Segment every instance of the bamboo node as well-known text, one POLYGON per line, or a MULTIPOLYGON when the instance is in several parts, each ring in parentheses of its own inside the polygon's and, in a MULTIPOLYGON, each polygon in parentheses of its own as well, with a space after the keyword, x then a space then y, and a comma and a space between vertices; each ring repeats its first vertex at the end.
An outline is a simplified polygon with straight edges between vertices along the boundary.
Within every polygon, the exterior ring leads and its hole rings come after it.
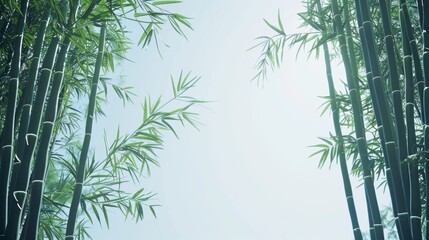
POLYGON ((398 213, 398 216, 407 216, 408 214, 408 212, 401 212, 403 213, 398 213))
POLYGON ((3 148, 12 148, 14 146, 10 145, 5 145, 1 148, 5 149, 3 148))
POLYGON ((32 183, 42 183, 43 185, 44 181, 42 180, 33 180, 32 183))
POLYGON ((377 227, 383 227, 383 225, 381 224, 374 224, 374 228, 377 227))
POLYGON ((41 68, 41 71, 46 71, 50 72, 53 70, 49 68, 41 68))
POLYGON ((393 35, 386 35, 384 38, 385 42, 387 38, 393 38, 393 35))
POLYGON ((360 231, 360 228, 356 228, 354 229, 352 230, 354 231, 360 231))
POLYGON ((363 179, 365 180, 369 178, 373 179, 372 178, 372 175, 366 175, 368 176, 364 176, 363 179))
POLYGON ((398 93, 401 93, 401 91, 399 90, 394 90, 393 89, 392 94, 398 93))
POLYGON ((351 198, 353 199, 353 196, 347 196, 346 198, 347 200, 351 198))
POLYGON ((55 124, 51 121, 44 121, 44 124, 48 124, 53 125, 55 124))
POLYGON ((26 143, 26 145, 29 145, 28 138, 28 136, 34 136, 37 140, 37 135, 32 133, 27 133, 25 137, 26 143))
POLYGON ((410 216, 410 219, 416 219, 421 220, 421 217, 417 216, 410 216))

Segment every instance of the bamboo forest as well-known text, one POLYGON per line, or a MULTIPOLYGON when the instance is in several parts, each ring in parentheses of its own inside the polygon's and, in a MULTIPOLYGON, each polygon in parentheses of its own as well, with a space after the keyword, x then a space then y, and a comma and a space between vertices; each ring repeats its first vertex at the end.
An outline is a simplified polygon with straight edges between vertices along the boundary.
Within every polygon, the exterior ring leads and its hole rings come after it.
POLYGON ((0 240, 65 239, 223 239, 227 240, 286 239, 387 239, 416 240, 429 239, 429 53, 429 0, 257 0, 253 1, 145 0, 0 0, 0 133, 0 240))

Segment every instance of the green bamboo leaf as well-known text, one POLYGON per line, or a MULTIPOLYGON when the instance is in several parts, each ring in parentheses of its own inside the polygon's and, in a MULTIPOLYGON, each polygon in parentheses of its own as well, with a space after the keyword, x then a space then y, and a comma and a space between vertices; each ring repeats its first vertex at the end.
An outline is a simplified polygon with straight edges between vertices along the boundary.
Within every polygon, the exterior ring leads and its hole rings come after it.
POLYGON ((265 19, 262 20, 272 29, 278 33, 282 35, 285 35, 284 31, 283 31, 280 29, 276 27, 270 23, 265 19))
POLYGON ((170 4, 182 3, 181 2, 183 1, 179 0, 169 0, 167 1, 156 1, 152 3, 155 6, 170 4))

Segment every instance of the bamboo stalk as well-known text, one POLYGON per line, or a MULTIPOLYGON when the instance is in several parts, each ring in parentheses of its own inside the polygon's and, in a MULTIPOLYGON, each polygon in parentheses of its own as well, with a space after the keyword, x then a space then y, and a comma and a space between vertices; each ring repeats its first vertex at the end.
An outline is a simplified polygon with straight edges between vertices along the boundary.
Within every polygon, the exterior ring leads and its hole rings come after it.
POLYGON ((21 0, 18 21, 15 31, 14 45, 10 76, 8 94, 8 99, 6 117, 3 128, 1 148, 2 148, 0 163, 1 163, 0 172, 0 212, 3 214, 0 214, 0 239, 5 239, 5 232, 8 220, 7 218, 8 208, 8 189, 11 172, 11 166, 13 161, 14 151, 14 142, 15 116, 18 93, 22 45, 28 5, 28 0, 21 0))
POLYGON ((388 65, 390 83, 391 85, 391 97, 393 104, 394 115, 395 125, 394 123, 395 131, 395 142, 397 142, 398 149, 398 153, 401 169, 402 184, 404 189, 405 199, 409 212, 410 206, 410 200, 409 202, 410 191, 409 186, 410 186, 408 165, 405 160, 407 156, 407 149, 405 125, 404 116, 402 106, 402 99, 399 80, 399 74, 396 61, 395 44, 391 27, 391 23, 388 6, 385 0, 379 0, 380 12, 381 12, 384 35, 384 39, 386 48, 388 65))
POLYGON ((99 43, 99 48, 96 61, 93 79, 92 82, 87 115, 84 140, 77 171, 76 179, 71 206, 68 217, 65 240, 70 240, 74 239, 75 224, 77 216, 77 213, 81 199, 83 184, 84 184, 85 170, 91 138, 92 128, 94 116, 96 100, 98 84, 103 57, 105 44, 106 32, 106 24, 104 22, 100 32, 99 43))
POLYGON ((373 79, 373 85, 376 97, 372 99, 380 112, 381 121, 383 128, 383 134, 385 141, 385 147, 386 153, 384 157, 386 164, 386 172, 390 171, 392 175, 391 179, 388 178, 388 181, 392 181, 389 185, 389 189, 396 200, 397 209, 396 208, 402 234, 403 239, 412 239, 408 213, 407 208, 401 172, 393 131, 392 121, 388 106, 378 60, 377 52, 373 34, 372 24, 370 18, 369 9, 366 1, 356 1, 357 14, 361 15, 365 41, 362 43, 367 45, 368 49, 369 57, 373 79))
POLYGON ((46 171, 48 154, 49 152, 49 146, 51 142, 51 134, 53 130, 56 116, 57 106, 56 107, 59 92, 63 79, 65 62, 66 56, 70 46, 70 40, 67 36, 64 41, 57 59, 55 68, 54 77, 47 107, 46 108, 44 120, 42 124, 42 134, 41 134, 39 146, 35 160, 31 185, 32 193, 30 196, 30 210, 27 217, 29 222, 28 230, 24 239, 36 239, 42 193, 43 189, 44 177, 46 171))
MULTIPOLYGON (((47 171, 49 154, 50 151, 51 139, 57 115, 58 105, 58 100, 63 81, 65 68, 65 64, 70 46, 70 35, 67 35, 63 43, 56 63, 54 77, 46 110, 43 124, 43 129, 33 171, 33 177, 31 185, 32 192, 30 197, 29 212, 27 216, 28 220, 28 229, 20 238, 32 240, 37 238, 40 212, 43 194, 45 176, 47 171)), ((79 3, 79 0, 72 1, 72 9, 70 12, 70 16, 67 23, 67 28, 71 33, 79 3)))
MULTIPOLYGON (((404 16, 404 24, 400 26, 402 31, 406 32, 407 38, 409 41, 410 46, 413 60, 415 77, 415 83, 417 87, 418 92, 420 101, 420 107, 423 108, 424 99, 423 98, 424 80, 421 61, 415 37, 414 30, 412 26, 409 14, 407 5, 405 0, 400 0, 400 5, 402 12, 404 16)), ((421 114, 422 121, 424 122, 424 114, 421 114)), ((415 106, 417 110, 419 106, 415 106)))
MULTIPOLYGON (((344 141, 340 121, 340 116, 335 87, 332 76, 331 62, 330 57, 328 46, 326 42, 322 44, 324 53, 325 65, 326 74, 329 88, 330 101, 331 109, 333 116, 333 120, 335 132, 338 143, 338 153, 344 189, 350 217, 352 225, 353 234, 355 239, 359 240, 363 239, 357 216, 349 174, 347 166, 344 148, 344 141)), ((323 28, 327 28, 324 19, 319 15, 319 22, 323 28)), ((321 13, 321 5, 320 0, 317 0, 316 3, 319 14, 321 13)), ((326 32, 322 30, 322 38, 326 36, 326 32)))
POLYGON ((424 0, 422 5, 423 5, 422 11, 423 13, 422 36, 423 54, 423 72, 425 85, 424 90, 424 100, 423 104, 424 112, 423 111, 424 119, 424 138, 425 164, 425 168, 426 176, 425 174, 426 186, 426 239, 429 239, 429 233, 428 229, 429 223, 429 211, 427 210, 429 206, 429 195, 428 197, 429 189, 429 162, 428 164, 429 156, 429 102, 429 15, 429 0, 424 0))
POLYGON ((365 134, 364 124, 362 114, 361 104, 359 100, 358 93, 352 72, 349 56, 340 13, 338 2, 335 0, 331 0, 332 9, 334 16, 334 30, 337 31, 341 54, 346 74, 347 83, 349 90, 349 96, 351 101, 354 120, 356 138, 357 140, 358 149, 362 165, 364 185, 365 189, 368 194, 368 197, 373 224, 374 232, 378 240, 384 239, 383 227, 376 195, 368 157, 368 152, 365 134))
MULTIPOLYGON (((414 84, 411 52, 406 32, 402 32, 403 59, 403 63, 405 83, 405 90, 406 102, 405 106, 406 110, 407 143, 407 150, 408 156, 414 156, 417 152, 415 128, 414 115, 414 84)), ((422 239, 421 214, 420 189, 418 168, 419 164, 417 159, 416 159, 409 162, 410 176, 410 221, 414 239, 422 239)), ((401 24, 404 24, 404 16, 401 8, 400 12, 401 24)))
MULTIPOLYGON (((40 125, 45 107, 45 102, 49 88, 52 70, 57 51, 59 39, 58 37, 54 37, 51 41, 44 59, 38 84, 38 89, 31 113, 31 115, 27 133, 21 136, 25 142, 17 142, 24 145, 16 147, 24 152, 19 152, 19 156, 21 161, 17 168, 13 177, 15 185, 11 185, 12 196, 14 200, 13 204, 9 205, 11 206, 10 218, 14 220, 8 225, 7 235, 9 239, 16 235, 19 230, 20 222, 24 209, 24 205, 27 198, 30 175, 30 169, 36 147, 38 140, 40 125)), ((18 140, 22 140, 19 137, 18 140)))
MULTIPOLYGON (((14 162, 9 190, 9 198, 8 202, 9 216, 9 222, 7 227, 6 234, 10 239, 17 239, 18 227, 11 222, 14 214, 18 214, 13 209, 23 205, 23 202, 19 202, 15 201, 14 193, 16 185, 18 179, 18 175, 22 159, 24 159, 24 153, 26 146, 26 140, 30 119, 30 114, 33 102, 34 90, 39 69, 41 52, 45 36, 46 28, 48 24, 50 16, 50 10, 48 7, 43 15, 37 36, 33 49, 34 49, 34 55, 33 55, 29 73, 29 78, 23 96, 23 105, 20 122, 19 129, 18 139, 16 143, 16 155, 17 161, 14 162), (11 230, 15 232, 15 234, 10 232, 11 230)), ((55 52, 51 53, 55 55, 55 52)))

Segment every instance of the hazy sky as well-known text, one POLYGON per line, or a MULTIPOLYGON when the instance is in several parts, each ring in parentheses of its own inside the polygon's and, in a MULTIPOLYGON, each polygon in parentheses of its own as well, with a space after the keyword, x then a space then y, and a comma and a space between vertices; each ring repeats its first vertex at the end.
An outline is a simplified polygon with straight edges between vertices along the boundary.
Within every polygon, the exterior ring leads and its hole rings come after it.
MULTIPOLYGON (((137 48, 132 50, 128 56, 136 63, 125 63, 117 67, 119 73, 127 76, 127 84, 134 86, 141 99, 148 94, 154 97, 162 95, 167 98, 171 95, 169 75, 178 76, 182 68, 202 77, 196 89, 192 92, 193 96, 214 101, 207 105, 209 109, 199 108, 203 124, 198 132, 190 127, 178 128, 179 141, 172 134, 166 135, 165 150, 159 153, 161 168, 153 168, 152 176, 141 183, 148 191, 157 192, 156 202, 163 206, 157 209, 157 220, 147 211, 145 220, 137 224, 131 221, 125 222, 119 215, 111 221, 111 230, 94 230, 93 239, 207 240, 312 239, 352 239, 352 233, 338 167, 333 165, 331 169, 317 169, 318 158, 307 158, 313 151, 309 146, 318 143, 317 136, 325 136, 333 129, 329 115, 322 117, 318 108, 322 101, 318 96, 328 95, 323 62, 308 60, 304 55, 295 60, 295 52, 286 52, 282 67, 270 76, 263 88, 249 81, 254 74, 253 67, 258 55, 257 51, 245 51, 255 43, 254 39, 258 36, 271 33, 263 22, 263 17, 274 22, 280 9, 286 31, 292 33, 299 31, 296 13, 302 10, 300 1, 260 0, 214 1, 187 0, 174 10, 192 18, 193 31, 187 31, 188 40, 178 37, 171 29, 161 32, 161 40, 171 47, 161 47, 163 58, 158 57, 154 45, 145 50, 137 48)), ((97 126, 115 129, 118 123, 125 130, 131 130, 142 120, 140 103, 122 110, 110 106, 107 110, 108 119, 100 122, 97 126)), ((360 221, 362 228, 367 229, 362 189, 355 192, 356 203, 361 213, 360 221)))

